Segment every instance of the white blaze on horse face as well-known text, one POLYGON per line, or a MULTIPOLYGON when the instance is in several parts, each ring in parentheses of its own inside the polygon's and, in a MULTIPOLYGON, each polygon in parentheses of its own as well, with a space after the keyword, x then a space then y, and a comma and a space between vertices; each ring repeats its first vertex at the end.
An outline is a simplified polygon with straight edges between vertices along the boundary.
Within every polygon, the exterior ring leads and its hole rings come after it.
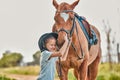
POLYGON ((62 12, 64 13, 60 13, 60 16, 64 19, 65 23, 68 19, 69 18, 69 14, 62 12))

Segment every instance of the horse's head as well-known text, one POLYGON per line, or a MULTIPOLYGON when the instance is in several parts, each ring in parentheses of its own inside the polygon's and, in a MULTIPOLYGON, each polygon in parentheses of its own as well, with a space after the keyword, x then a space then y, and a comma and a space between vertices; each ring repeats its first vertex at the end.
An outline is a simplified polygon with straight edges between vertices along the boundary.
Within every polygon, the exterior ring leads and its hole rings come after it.
POLYGON ((71 4, 69 4, 65 2, 63 2, 60 4, 57 3, 56 0, 53 0, 53 4, 56 9, 56 13, 54 18, 56 22, 61 23, 63 23, 70 19, 72 19, 74 17, 73 12, 73 10, 80 0, 78 0, 74 2, 71 4))
POLYGON ((66 34, 70 35, 70 32, 71 30, 74 17, 74 13, 73 10, 77 4, 78 4, 80 0, 78 0, 74 2, 71 4, 69 4, 65 2, 63 2, 60 4, 57 3, 56 0, 53 0, 53 4, 56 9, 56 12, 54 17, 55 23, 55 25, 53 27, 53 32, 58 32, 58 44, 61 45, 64 43, 64 39, 63 38, 66 34))

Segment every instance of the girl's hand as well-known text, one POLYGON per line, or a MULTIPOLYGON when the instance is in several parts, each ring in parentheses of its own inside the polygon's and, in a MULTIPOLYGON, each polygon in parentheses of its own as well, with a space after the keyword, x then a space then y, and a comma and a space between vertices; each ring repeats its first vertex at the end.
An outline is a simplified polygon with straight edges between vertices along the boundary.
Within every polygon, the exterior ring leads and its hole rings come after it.
POLYGON ((66 34, 64 38, 65 41, 69 42, 70 41, 71 43, 72 38, 70 37, 66 34))
POLYGON ((69 42, 69 40, 67 34, 64 36, 64 40, 68 42, 69 42))

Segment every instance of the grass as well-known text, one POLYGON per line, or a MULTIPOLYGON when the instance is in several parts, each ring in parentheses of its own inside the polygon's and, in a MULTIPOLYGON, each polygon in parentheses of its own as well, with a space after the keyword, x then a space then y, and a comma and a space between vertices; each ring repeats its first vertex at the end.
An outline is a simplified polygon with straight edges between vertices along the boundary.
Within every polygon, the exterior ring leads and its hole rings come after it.
POLYGON ((0 75, 0 80, 14 80, 16 79, 9 78, 4 75, 0 75))
POLYGON ((39 66, 27 66, 25 67, 17 67, 5 68, 1 68, 0 71, 4 73, 12 74, 16 74, 29 75, 38 75, 40 68, 39 70, 39 66))
POLYGON ((73 69, 70 69, 68 73, 68 77, 69 79, 67 80, 76 80, 76 79, 73 73, 73 69))
POLYGON ((112 64, 112 68, 110 67, 108 63, 104 64, 101 64, 99 67, 99 72, 97 78, 97 80, 120 80, 120 64, 112 64))
MULTIPOLYGON (((68 80, 76 80, 76 78, 75 78, 73 73, 73 69, 70 69, 68 73, 68 80)), ((59 80, 58 74, 56 72, 55 76, 55 80, 59 80)))
MULTIPOLYGON (((99 68, 99 72, 96 80, 120 80, 120 64, 113 64, 111 69, 109 66, 109 64, 105 63, 107 64, 100 64, 99 68)), ((30 75, 34 75, 38 76, 40 70, 39 66, 27 66, 25 67, 18 67, 4 68, 0 68, 0 71, 3 73, 11 74, 15 74, 30 75)), ((68 75, 69 80, 76 80, 73 73, 73 69, 70 69, 68 75)), ((55 79, 55 80, 59 80, 57 73, 56 72, 55 79)), ((5 76, 4 74, 3 78, 5 76)), ((2 80, 1 78, 0 80, 2 80)), ((5 80, 7 80, 6 78, 5 80)))

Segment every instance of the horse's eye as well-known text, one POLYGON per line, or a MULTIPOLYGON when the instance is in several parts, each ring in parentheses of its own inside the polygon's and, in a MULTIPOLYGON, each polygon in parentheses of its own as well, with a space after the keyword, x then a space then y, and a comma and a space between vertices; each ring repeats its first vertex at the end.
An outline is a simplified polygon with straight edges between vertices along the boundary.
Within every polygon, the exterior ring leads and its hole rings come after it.
POLYGON ((56 33, 58 33, 58 30, 55 30, 56 33))

